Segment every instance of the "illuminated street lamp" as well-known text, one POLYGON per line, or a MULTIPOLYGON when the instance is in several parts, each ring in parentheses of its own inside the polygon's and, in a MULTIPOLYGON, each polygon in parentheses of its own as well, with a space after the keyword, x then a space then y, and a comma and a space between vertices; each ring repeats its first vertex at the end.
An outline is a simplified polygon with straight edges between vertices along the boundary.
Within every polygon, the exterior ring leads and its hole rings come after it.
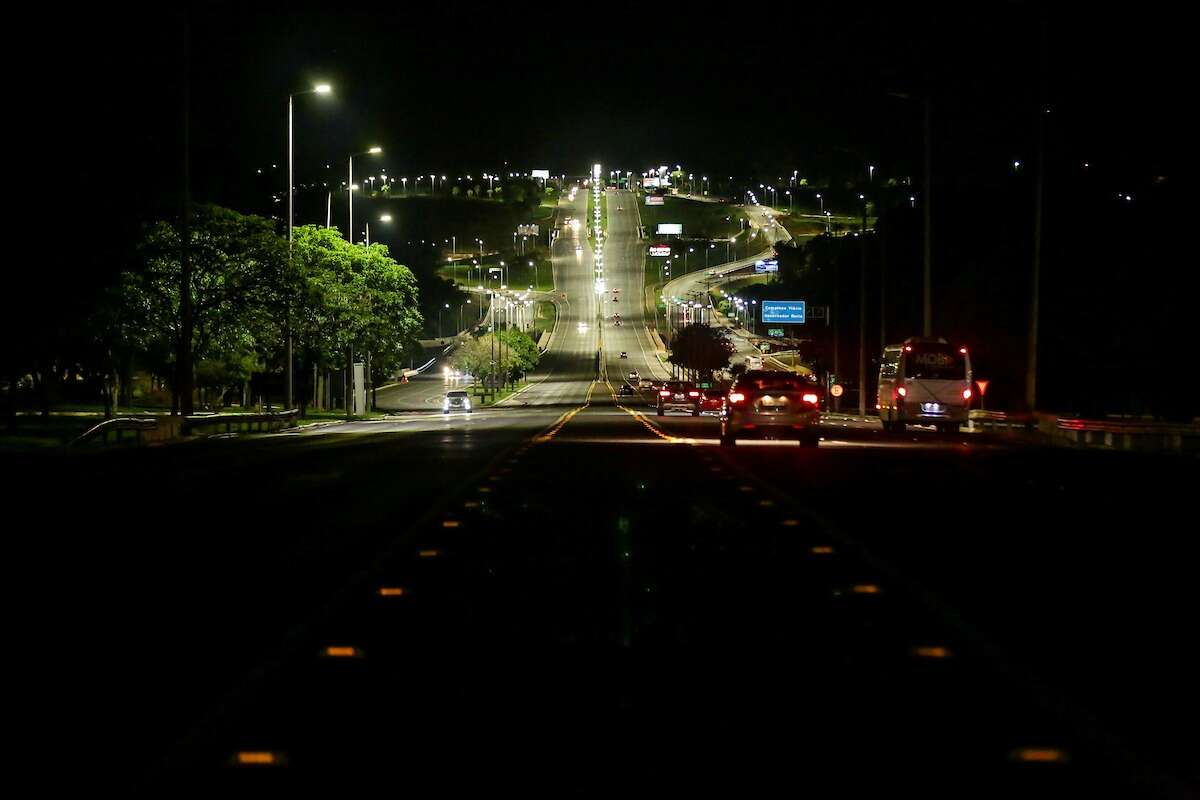
POLYGON ((378 146, 373 146, 364 151, 349 155, 348 182, 347 180, 348 190, 349 224, 348 231, 348 241, 353 242, 353 193, 356 188, 353 179, 353 161, 355 157, 368 154, 377 155, 382 153, 382 148, 378 146))
MULTIPOLYGON (((385 223, 390 223, 392 219, 391 215, 387 214, 380 215, 379 221, 385 223)), ((370 247, 369 221, 366 225, 366 246, 370 247)))
MULTIPOLYGON (((300 92, 290 93, 288 97, 288 188, 287 237, 290 258, 294 217, 294 185, 293 162, 293 109, 295 96, 305 94, 314 94, 325 95, 331 93, 331 85, 322 83, 315 85, 312 89, 300 92)), ((286 344, 285 389, 285 404, 288 409, 292 409, 294 396, 292 338, 289 325, 286 344)))

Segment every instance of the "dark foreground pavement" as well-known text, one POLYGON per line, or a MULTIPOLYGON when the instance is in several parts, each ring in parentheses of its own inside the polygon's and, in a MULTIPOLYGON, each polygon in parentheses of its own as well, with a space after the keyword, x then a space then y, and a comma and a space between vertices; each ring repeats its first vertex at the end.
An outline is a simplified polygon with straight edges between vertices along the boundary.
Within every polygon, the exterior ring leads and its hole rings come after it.
MULTIPOLYGON (((337 428, 324 435, 219 442, 57 461, 62 498, 39 558, 51 567, 32 611, 54 643, 45 649, 47 741, 63 745, 64 728, 76 733, 72 754, 102 784, 135 785, 153 796, 386 792, 422 796, 476 792, 557 795, 798 792, 818 797, 906 796, 961 797, 1185 796, 1195 778, 1194 745, 1173 727, 1195 717, 1188 572, 1197 552, 1180 523, 1197 470, 1193 461, 1008 448, 977 439, 833 430, 817 451, 771 444, 716 448, 711 419, 643 417, 596 396, 591 406, 490 413, 479 418, 337 428)), ((32 492, 52 475, 40 461, 12 480, 32 492)))

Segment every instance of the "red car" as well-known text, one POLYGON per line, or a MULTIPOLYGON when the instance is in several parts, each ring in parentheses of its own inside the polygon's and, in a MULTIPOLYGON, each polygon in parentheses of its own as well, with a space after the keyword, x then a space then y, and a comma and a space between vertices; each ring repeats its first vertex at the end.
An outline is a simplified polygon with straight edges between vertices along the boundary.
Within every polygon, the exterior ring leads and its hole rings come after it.
POLYGON ((712 414, 719 415, 723 412, 726 395, 725 391, 718 389, 706 389, 701 392, 700 411, 701 414, 712 414))

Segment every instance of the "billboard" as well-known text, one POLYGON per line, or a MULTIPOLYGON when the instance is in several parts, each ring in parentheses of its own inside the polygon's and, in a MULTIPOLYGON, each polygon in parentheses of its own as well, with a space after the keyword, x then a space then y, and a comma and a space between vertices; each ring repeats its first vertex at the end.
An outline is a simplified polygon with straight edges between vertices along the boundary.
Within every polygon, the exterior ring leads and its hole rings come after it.
POLYGON ((526 224, 517 226, 517 235, 537 236, 539 232, 539 226, 536 224, 526 224))
POLYGON ((649 247, 649 255, 653 257, 669 257, 671 254, 671 247, 668 245, 653 245, 649 247))
POLYGON ((660 195, 647 195, 645 199, 645 204, 648 206, 663 206, 665 203, 665 198, 660 195))
POLYGON ((646 177, 642 179, 643 188, 656 188, 660 186, 660 179, 657 177, 646 177))
POLYGON ((802 300, 770 301, 763 300, 761 304, 761 321, 765 323, 780 323, 803 324, 805 320, 806 303, 802 300))
POLYGON ((777 259, 767 259, 763 260, 757 260, 755 263, 755 273, 761 273, 778 272, 778 263, 777 259))
POLYGON ((662 235, 683 235, 682 224, 666 223, 659 223, 657 227, 657 234, 662 235))
POLYGON ((594 164, 592 168, 592 176, 594 180, 598 180, 601 175, 601 164, 594 164))
POLYGON ((548 170, 540 170, 536 169, 531 171, 531 177, 538 179, 549 180, 550 175, 548 170))

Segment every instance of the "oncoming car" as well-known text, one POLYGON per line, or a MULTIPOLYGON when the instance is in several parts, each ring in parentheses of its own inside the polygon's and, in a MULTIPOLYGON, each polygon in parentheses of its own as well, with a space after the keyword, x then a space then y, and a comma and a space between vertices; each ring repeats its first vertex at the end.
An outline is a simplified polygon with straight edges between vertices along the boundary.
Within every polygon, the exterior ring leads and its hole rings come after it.
POLYGON ((460 390, 454 390, 446 393, 443 402, 443 413, 448 415, 452 411, 465 411, 467 414, 472 412, 471 402, 467 392, 460 390))
POLYGON ((722 446, 733 446, 739 437, 797 438, 802 446, 817 447, 819 437, 817 429, 820 419, 821 390, 814 379, 788 372, 755 370, 746 372, 738 378, 728 393, 721 419, 720 442, 722 446))

